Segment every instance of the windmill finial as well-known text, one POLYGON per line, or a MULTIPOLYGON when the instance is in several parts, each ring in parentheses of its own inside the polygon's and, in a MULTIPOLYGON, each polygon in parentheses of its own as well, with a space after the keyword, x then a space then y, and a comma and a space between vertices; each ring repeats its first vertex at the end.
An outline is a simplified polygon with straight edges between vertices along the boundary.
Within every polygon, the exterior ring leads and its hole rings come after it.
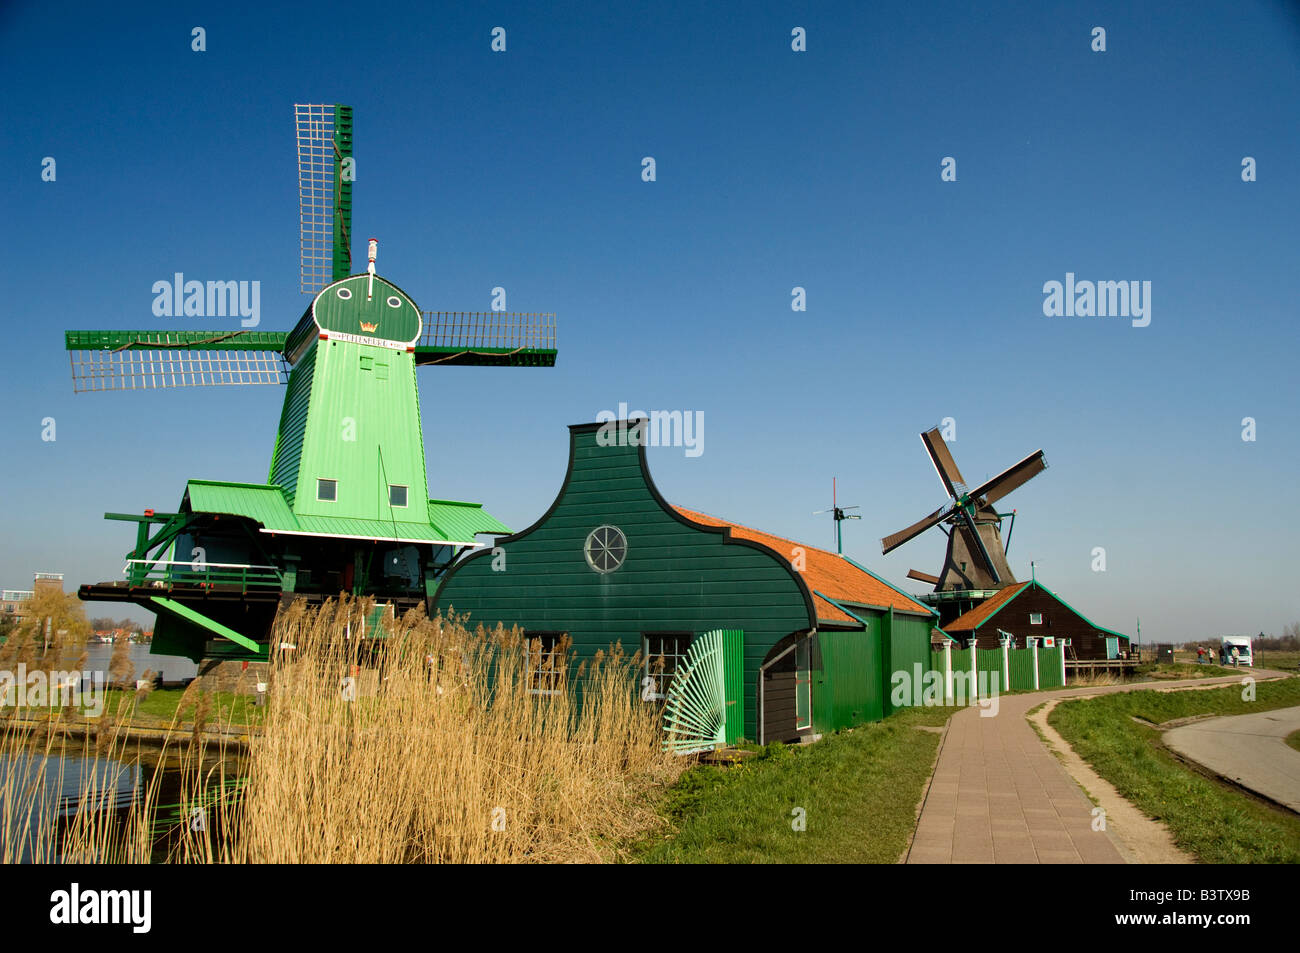
POLYGON ((369 275, 367 301, 371 300, 373 295, 373 281, 376 271, 375 266, 375 262, 377 254, 377 238, 370 238, 368 242, 368 263, 367 270, 369 275))

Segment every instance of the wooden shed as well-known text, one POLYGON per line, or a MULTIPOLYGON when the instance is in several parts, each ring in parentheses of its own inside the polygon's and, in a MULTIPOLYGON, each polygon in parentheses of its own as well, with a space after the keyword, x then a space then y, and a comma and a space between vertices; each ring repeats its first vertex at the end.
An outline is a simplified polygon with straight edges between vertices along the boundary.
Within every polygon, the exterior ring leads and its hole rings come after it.
POLYGON ((1067 659, 1102 660, 1129 654, 1129 636, 1095 624, 1035 579, 1009 586, 945 626, 943 631, 964 643, 974 636, 981 648, 992 648, 998 644, 1002 633, 1012 636, 1012 648, 1025 648, 1027 637, 1061 640, 1068 639, 1067 659))
POLYGON ((572 664, 619 640, 627 650, 642 650, 642 697, 661 701, 671 675, 683 664, 697 639, 720 630, 728 633, 727 680, 737 686, 735 698, 728 697, 729 739, 794 740, 885 717, 890 711, 890 673, 929 667, 934 612, 863 567, 842 556, 667 503, 647 469, 643 421, 572 425, 568 466, 557 499, 534 525, 460 561, 447 572, 433 599, 437 609, 470 613, 470 623, 517 625, 548 654, 567 634, 572 647, 565 663, 572 664))

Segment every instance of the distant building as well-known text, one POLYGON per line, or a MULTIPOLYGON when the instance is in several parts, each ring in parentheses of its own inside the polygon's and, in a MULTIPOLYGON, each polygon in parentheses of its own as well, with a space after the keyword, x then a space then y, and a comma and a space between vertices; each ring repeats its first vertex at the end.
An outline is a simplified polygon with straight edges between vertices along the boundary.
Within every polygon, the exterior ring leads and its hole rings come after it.
POLYGON ((7 622, 20 623, 23 619, 23 608, 26 602, 31 599, 34 594, 33 590, 5 590, 0 591, 0 618, 7 622))
POLYGON ((34 574, 34 586, 32 590, 0 590, 0 619, 20 624, 25 617, 23 609, 26 603, 32 599, 36 593, 57 588, 58 592, 63 592, 63 581, 64 577, 62 573, 38 572, 34 574))
POLYGON ((1067 658, 1085 660, 1111 659, 1127 656, 1130 650, 1129 636, 1094 623, 1035 579, 1009 586, 943 627, 944 633, 964 643, 975 637, 979 646, 991 648, 999 643, 1000 638, 1010 636, 1013 648, 1025 648, 1028 636, 1045 640, 1039 644, 1050 645, 1046 640, 1069 639, 1067 658))

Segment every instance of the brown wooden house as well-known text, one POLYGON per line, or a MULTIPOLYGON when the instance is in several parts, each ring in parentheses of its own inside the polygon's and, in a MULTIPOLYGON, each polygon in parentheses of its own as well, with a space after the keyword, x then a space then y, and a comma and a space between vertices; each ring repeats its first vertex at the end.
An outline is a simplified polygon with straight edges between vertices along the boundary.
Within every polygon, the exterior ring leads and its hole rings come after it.
POLYGON ((1024 648, 1028 637, 1059 640, 1069 639, 1066 659, 1097 660, 1127 656, 1130 650, 1129 636, 1094 623, 1036 580, 1007 586, 997 594, 943 627, 948 635, 966 644, 973 636, 980 648, 995 648, 1004 636, 1011 636, 1014 648, 1024 648))

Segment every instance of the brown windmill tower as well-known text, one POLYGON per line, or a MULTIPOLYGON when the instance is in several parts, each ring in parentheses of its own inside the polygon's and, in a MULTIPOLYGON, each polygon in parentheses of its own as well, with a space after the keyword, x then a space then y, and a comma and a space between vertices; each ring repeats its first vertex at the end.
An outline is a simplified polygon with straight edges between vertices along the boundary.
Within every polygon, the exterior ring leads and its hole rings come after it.
POLYGON ((909 578, 934 584, 934 591, 921 599, 939 609, 941 626, 994 595, 1001 589, 1016 582, 1008 565, 1001 532, 1002 521, 1009 518, 1008 543, 1014 524, 1014 513, 999 513, 993 504, 1044 470, 1047 465, 1041 449, 972 490, 968 488, 939 430, 935 428, 920 435, 949 499, 944 506, 905 529, 882 539, 882 553, 887 554, 934 526, 941 525, 949 537, 944 566, 939 576, 913 570, 908 571, 909 578))

